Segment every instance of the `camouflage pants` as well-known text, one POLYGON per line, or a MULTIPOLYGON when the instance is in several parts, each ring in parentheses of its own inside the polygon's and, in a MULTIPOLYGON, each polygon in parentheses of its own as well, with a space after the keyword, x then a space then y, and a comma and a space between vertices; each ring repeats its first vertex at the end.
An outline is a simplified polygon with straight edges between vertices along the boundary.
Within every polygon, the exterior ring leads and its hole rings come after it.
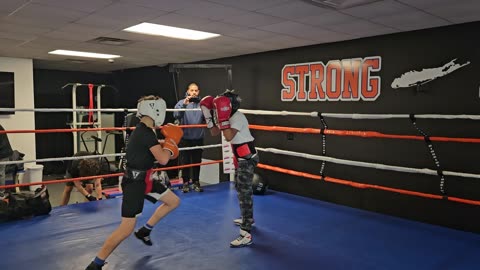
POLYGON ((235 172, 235 187, 236 189, 240 207, 240 211, 243 221, 240 227, 243 230, 250 231, 252 226, 253 220, 253 194, 252 181, 254 173, 254 170, 257 165, 259 161, 258 153, 256 156, 248 160, 238 160, 238 167, 235 172))

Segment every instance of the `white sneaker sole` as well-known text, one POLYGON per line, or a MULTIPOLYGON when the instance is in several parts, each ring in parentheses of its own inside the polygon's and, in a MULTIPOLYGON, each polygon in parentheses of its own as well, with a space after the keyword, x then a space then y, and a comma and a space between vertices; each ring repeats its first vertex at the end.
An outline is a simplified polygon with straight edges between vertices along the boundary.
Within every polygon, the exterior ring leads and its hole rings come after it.
POLYGON ((252 244, 254 242, 252 241, 249 242, 245 244, 238 245, 234 245, 230 244, 230 247, 233 248, 239 248, 248 246, 252 244))
MULTIPOLYGON (((238 226, 240 226, 242 222, 243 221, 239 220, 235 219, 237 220, 233 220, 234 224, 238 226)), ((253 227, 255 224, 255 222, 253 222, 252 225, 253 227)))

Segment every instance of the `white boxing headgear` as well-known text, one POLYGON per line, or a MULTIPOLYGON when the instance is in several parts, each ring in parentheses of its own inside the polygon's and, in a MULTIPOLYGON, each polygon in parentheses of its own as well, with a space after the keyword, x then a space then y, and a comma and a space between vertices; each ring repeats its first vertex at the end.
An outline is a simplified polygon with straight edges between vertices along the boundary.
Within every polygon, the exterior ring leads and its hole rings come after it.
POLYGON ((137 114, 136 116, 140 118, 143 116, 148 116, 154 120, 155 127, 156 126, 160 126, 164 123, 166 111, 166 102, 161 98, 154 100, 144 100, 140 101, 137 105, 137 114))

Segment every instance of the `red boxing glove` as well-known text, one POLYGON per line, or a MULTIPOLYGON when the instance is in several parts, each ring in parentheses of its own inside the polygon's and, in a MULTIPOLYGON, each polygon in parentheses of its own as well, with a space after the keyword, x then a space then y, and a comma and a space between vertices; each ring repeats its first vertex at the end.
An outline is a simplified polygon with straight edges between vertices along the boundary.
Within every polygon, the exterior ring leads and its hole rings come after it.
POLYGON ((214 107, 213 102, 214 98, 211 96, 205 96, 200 102, 200 106, 205 119, 206 120, 207 128, 211 128, 215 125, 212 118, 211 109, 212 111, 214 107))
POLYGON ((230 128, 230 124, 229 119, 231 115, 232 108, 230 99, 228 97, 222 96, 218 96, 213 100, 214 108, 215 122, 216 124, 220 129, 221 130, 230 128))
POLYGON ((164 136, 165 137, 165 141, 172 139, 177 145, 179 144, 181 139, 183 136, 183 130, 179 127, 170 123, 168 124, 163 126, 161 130, 161 132, 164 136))

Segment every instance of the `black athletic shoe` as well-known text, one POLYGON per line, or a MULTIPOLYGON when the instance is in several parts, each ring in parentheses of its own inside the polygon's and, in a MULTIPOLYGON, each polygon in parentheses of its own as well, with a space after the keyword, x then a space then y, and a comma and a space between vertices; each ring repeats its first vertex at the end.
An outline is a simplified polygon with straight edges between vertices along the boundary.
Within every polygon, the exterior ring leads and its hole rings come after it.
POLYGON ((87 267, 86 270, 101 270, 103 266, 100 266, 92 261, 87 267))
POLYGON ((152 246, 154 244, 151 241, 150 236, 150 232, 145 232, 147 231, 146 229, 142 227, 134 233, 137 238, 141 240, 144 244, 148 246, 152 246))

